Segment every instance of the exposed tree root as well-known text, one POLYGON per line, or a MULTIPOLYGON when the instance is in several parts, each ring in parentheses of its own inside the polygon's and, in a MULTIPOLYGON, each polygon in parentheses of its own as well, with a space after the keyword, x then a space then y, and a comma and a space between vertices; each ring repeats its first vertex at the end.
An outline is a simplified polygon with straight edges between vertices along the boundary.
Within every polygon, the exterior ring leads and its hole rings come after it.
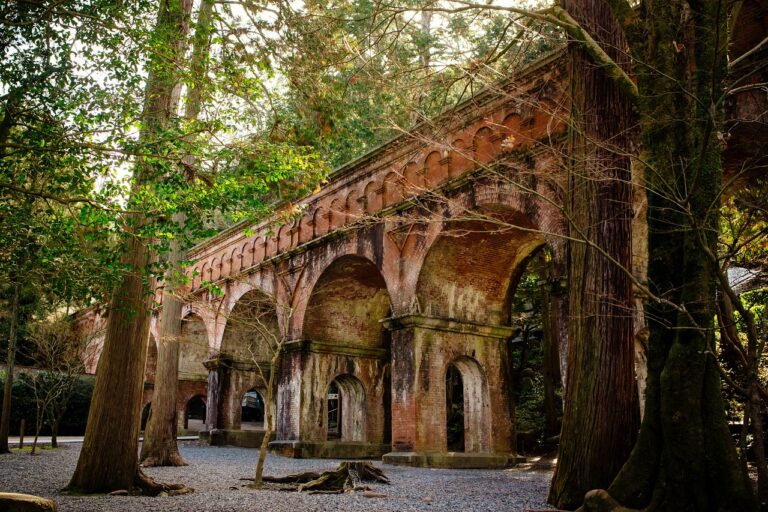
POLYGON ((149 457, 141 461, 141 467, 159 467, 163 466, 168 467, 172 467, 186 466, 189 464, 177 453, 169 453, 165 458, 149 457))
POLYGON ((154 479, 148 476, 138 469, 134 482, 134 488, 130 494, 137 494, 149 496, 155 496, 164 495, 171 496, 187 494, 194 492, 194 489, 181 484, 169 484, 156 482, 154 479))
POLYGON ((274 483, 295 484, 297 492, 308 491, 312 494, 336 494, 360 491, 371 491, 370 487, 361 484, 364 482, 373 482, 389 484, 389 480, 380 469, 376 468, 372 463, 365 461, 355 461, 353 462, 342 462, 336 470, 321 473, 313 472, 307 472, 278 477, 264 476, 262 481, 274 483))
MULTIPOLYGON (((265 476, 262 478, 264 482, 279 483, 300 484, 309 482, 315 480, 321 476, 321 474, 316 472, 306 472, 302 473, 294 474, 281 477, 277 477, 265 476)), ((253 478, 247 479, 253 481, 253 478)))
POLYGON ((600 489, 596 489, 586 493, 583 506, 578 509, 577 512, 649 512, 649 509, 645 509, 645 511, 624 507, 613 498, 610 495, 606 490, 600 489))

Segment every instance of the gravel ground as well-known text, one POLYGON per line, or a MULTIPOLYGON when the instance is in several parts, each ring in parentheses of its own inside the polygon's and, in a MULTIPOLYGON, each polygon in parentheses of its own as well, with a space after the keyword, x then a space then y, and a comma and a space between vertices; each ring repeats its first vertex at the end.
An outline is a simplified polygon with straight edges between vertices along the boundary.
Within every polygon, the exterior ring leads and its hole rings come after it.
MULTIPOLYGON (((549 471, 511 470, 452 470, 399 467, 377 463, 391 480, 392 485, 374 485, 374 492, 386 494, 386 498, 366 498, 360 493, 345 495, 313 495, 267 490, 258 491, 245 488, 239 478, 252 476, 258 452, 252 449, 201 446, 194 442, 181 443, 182 454, 190 465, 178 468, 148 468, 145 472, 160 481, 186 484, 196 490, 192 494, 173 497, 155 497, 97 496, 81 497, 61 495, 58 491, 66 485, 74 470, 81 445, 72 443, 56 450, 47 450, 32 458, 27 452, 0 456, 0 490, 33 494, 51 498, 58 502, 61 511, 170 511, 174 512, 237 511, 257 512, 265 509, 269 512, 350 511, 443 511, 460 512, 541 510, 547 508, 545 501, 551 475, 549 471)), ((334 469, 339 461, 323 460, 303 460, 269 456, 265 468, 265 474, 281 475, 308 470, 334 469)))

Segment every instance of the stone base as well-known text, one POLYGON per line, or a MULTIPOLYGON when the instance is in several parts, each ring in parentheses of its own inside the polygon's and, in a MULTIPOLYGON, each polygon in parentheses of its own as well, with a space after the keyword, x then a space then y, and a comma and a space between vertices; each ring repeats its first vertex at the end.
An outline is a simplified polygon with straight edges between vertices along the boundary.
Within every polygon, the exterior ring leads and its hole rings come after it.
POLYGON ((467 469, 498 469, 510 467, 525 461, 525 458, 512 454, 480 453, 450 452, 391 452, 383 455, 383 462, 387 464, 421 467, 467 469))
POLYGON ((379 459, 392 448, 387 444, 378 444, 358 442, 346 442, 332 441, 320 442, 289 440, 273 441, 268 445, 271 452, 282 456, 296 458, 354 459, 379 459))
MULTIPOLYGON (((257 430, 233 430, 215 429, 210 431, 200 431, 198 435, 200 442, 214 446, 226 446, 224 445, 252 448, 259 448, 265 435, 265 431, 257 430)), ((274 438, 274 432, 271 437, 274 438)))

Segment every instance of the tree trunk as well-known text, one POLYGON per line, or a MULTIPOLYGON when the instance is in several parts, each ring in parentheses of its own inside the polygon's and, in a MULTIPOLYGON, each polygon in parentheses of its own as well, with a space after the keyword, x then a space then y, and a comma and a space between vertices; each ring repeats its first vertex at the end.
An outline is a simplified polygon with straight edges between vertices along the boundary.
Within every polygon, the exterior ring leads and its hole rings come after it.
POLYGON ((17 328, 19 312, 20 290, 20 284, 18 281, 13 284, 10 325, 9 330, 7 364, 3 393, 2 414, 0 421, 0 453, 10 453, 8 441, 10 428, 11 394, 13 384, 17 339, 17 328))
MULTIPOLYGON (((583 242, 570 242, 568 263, 569 323, 568 370, 558 464, 550 490, 549 501, 559 508, 579 507, 587 490, 608 485, 616 475, 632 449, 639 420, 639 413, 634 376, 633 303, 631 278, 631 173, 628 153, 631 106, 629 99, 604 71, 593 64, 585 51, 577 45, 570 45, 572 114, 569 216, 571 237, 583 242), (598 248, 608 254, 614 261, 602 254, 598 248)), ((628 60, 616 49, 624 46, 623 36, 605 0, 564 0, 563 5, 623 68, 628 60)))
POLYGON ((263 485, 262 479, 264 466, 266 458, 268 445, 273 431, 273 409, 272 404, 274 393, 274 384, 278 362, 280 358, 282 349, 282 340, 275 348, 270 361, 269 376, 266 383, 266 396, 264 402, 264 409, 265 413, 264 417, 265 433, 260 447, 258 459, 255 472, 254 487, 259 488, 263 485))
POLYGON ((51 427, 52 431, 51 442, 51 446, 53 449, 58 448, 57 436, 60 422, 60 418, 56 418, 51 427))
MULTIPOLYGON (((183 300, 167 287, 159 320, 159 328, 157 362, 152 409, 145 431, 140 460, 143 466, 183 466, 187 464, 179 453, 177 442, 178 416, 177 406, 178 370, 180 350, 179 341, 181 334, 181 317, 183 300)), ((168 260, 172 272, 183 272, 180 263, 184 258, 184 252, 180 247, 178 240, 172 240, 168 260)))
MULTIPOLYGON (((111 299, 104 346, 98 365, 96 381, 83 444, 77 466, 69 487, 80 492, 107 492, 129 488, 136 482, 145 483, 138 469, 137 445, 140 423, 143 380, 149 337, 149 322, 153 298, 154 280, 148 269, 152 258, 146 240, 139 235, 145 220, 140 214, 130 218, 129 233, 123 244, 123 262, 129 270, 124 274, 111 299)), ((154 32, 155 53, 150 61, 143 116, 144 121, 140 138, 142 142, 157 144, 170 118, 175 113, 178 96, 178 67, 184 54, 191 0, 163 0, 160 5, 158 19, 154 32)), ((135 168, 134 191, 159 180, 161 173, 148 159, 140 158, 135 168)), ((133 200, 129 204, 140 207, 133 200)))
POLYGON ((675 0, 649 0, 643 4, 644 41, 638 41, 638 76, 640 125, 643 137, 649 205, 649 282, 653 284, 653 292, 667 302, 648 303, 649 343, 646 408, 637 443, 629 459, 607 491, 592 492, 584 502, 587 510, 606 510, 622 505, 659 511, 753 511, 758 508, 746 472, 740 466, 725 418, 718 371, 713 360, 713 321, 715 294, 712 268, 698 239, 704 239, 707 249, 715 251, 718 229, 717 211, 721 184, 721 151, 717 136, 722 121, 719 102, 725 70, 726 39, 724 3, 675 0))
MULTIPOLYGON (((178 417, 177 405, 178 383, 178 369, 180 354, 180 345, 183 299, 179 296, 177 278, 173 277, 183 275, 182 261, 186 259, 186 252, 182 245, 181 236, 171 241, 166 263, 171 274, 167 280, 159 322, 159 337, 157 363, 152 410, 145 433, 141 451, 141 461, 143 466, 182 466, 187 464, 179 453, 177 441, 178 417)), ((201 3, 196 27, 190 73, 194 80, 205 80, 206 62, 209 52, 211 21, 213 4, 207 0, 201 3)), ((199 83, 190 83, 185 110, 185 119, 191 122, 195 121, 201 108, 203 86, 199 83)), ((182 229, 185 222, 184 214, 175 214, 174 220, 182 229)), ((191 167, 194 163, 192 156, 187 156, 184 163, 191 167)))

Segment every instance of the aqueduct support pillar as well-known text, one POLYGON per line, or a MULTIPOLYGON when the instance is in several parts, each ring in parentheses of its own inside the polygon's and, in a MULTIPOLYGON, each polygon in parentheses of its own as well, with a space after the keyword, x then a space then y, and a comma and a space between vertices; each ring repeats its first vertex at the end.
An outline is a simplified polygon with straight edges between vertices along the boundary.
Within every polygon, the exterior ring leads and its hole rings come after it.
POLYGON ((514 414, 507 342, 513 332, 509 327, 476 324, 419 315, 407 315, 385 320, 386 327, 392 331, 392 451, 383 457, 385 463, 419 466, 469 468, 505 467, 516 462, 514 422, 514 414), (464 451, 448 451, 448 416, 446 394, 446 374, 451 365, 460 372, 463 388, 463 423, 464 451))
POLYGON ((391 449, 388 440, 388 390, 389 352, 385 349, 346 345, 341 343, 303 340, 289 343, 284 354, 278 396, 278 439, 270 444, 270 449, 281 455, 299 458, 378 458, 391 449), (339 396, 334 398, 342 406, 334 433, 329 427, 329 391, 333 382, 339 396))

